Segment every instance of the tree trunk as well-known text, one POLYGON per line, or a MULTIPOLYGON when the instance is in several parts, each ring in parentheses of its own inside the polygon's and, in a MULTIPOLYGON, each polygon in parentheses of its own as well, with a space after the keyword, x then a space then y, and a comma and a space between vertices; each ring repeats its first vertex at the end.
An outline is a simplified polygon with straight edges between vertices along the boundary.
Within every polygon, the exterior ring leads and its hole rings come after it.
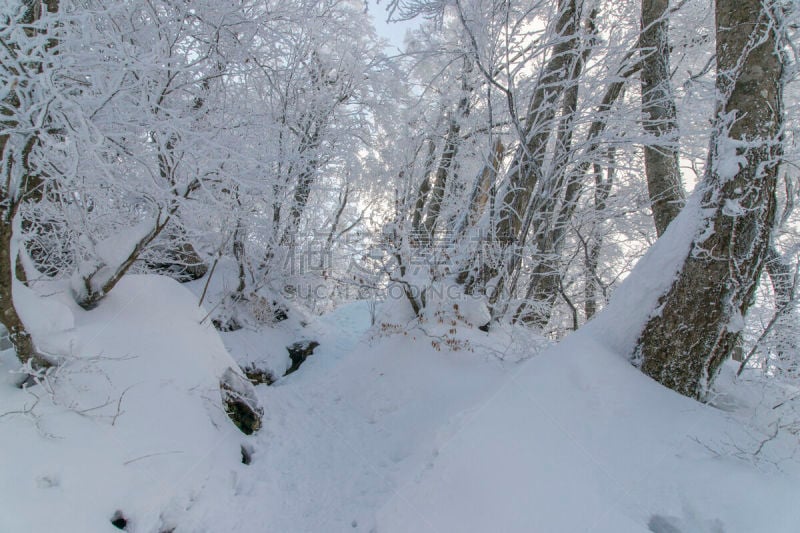
MULTIPOLYGON (((17 257, 13 249, 17 216, 26 188, 35 187, 34 183, 39 177, 30 160, 30 155, 40 141, 37 128, 32 124, 33 118, 47 122, 47 108, 33 98, 33 87, 37 83, 36 76, 43 76, 46 54, 55 43, 50 39, 42 48, 21 46, 18 40, 12 39, 3 42, 3 48, 12 58, 0 53, 0 76, 6 77, 6 94, 0 106, 0 320, 7 331, 20 362, 39 369, 50 365, 46 358, 37 353, 32 339, 16 309, 13 297, 13 288, 16 276, 17 257), (25 69, 19 69, 18 65, 25 65, 25 69), (19 95, 26 92, 24 99, 19 95)), ((13 24, 32 25, 43 16, 42 7, 49 13, 56 13, 58 9, 58 0, 49 0, 45 2, 28 2, 27 8, 13 24)), ((37 38, 35 29, 25 26, 16 39, 37 38)))
POLYGON ((427 146, 428 150, 424 166, 423 178, 418 189, 415 201, 414 210, 412 216, 412 243, 416 245, 419 244, 420 240, 423 236, 422 229, 422 224, 425 206, 431 187, 430 175, 435 161, 435 154, 436 146, 433 139, 427 139, 427 146))
POLYGON ((238 267, 238 282, 237 287, 234 292, 240 299, 243 295, 246 287, 246 276, 245 263, 246 259, 245 250, 245 230, 241 218, 237 218, 236 227, 234 231, 233 238, 232 251, 238 267))
POLYGON ((0 225, 0 319, 7 331, 9 340, 13 345, 18 358, 22 364, 31 363, 35 368, 49 366, 48 362, 36 352, 32 337, 26 329, 16 309, 13 299, 13 287, 15 279, 15 259, 12 253, 13 229, 13 213, 3 213, 3 219, 0 225))
POLYGON ((774 245, 769 245, 767 252, 765 267, 768 273, 773 290, 777 310, 789 304, 793 297, 793 283, 794 269, 790 263, 786 262, 774 245))
POLYGON ((579 28, 580 10, 575 0, 560 0, 559 5, 559 18, 556 25, 556 34, 559 40, 554 46, 551 58, 546 65, 530 103, 525 129, 526 136, 517 150, 509 172, 509 183, 501 204, 497 229, 497 236, 502 245, 509 246, 516 242, 520 235, 523 218, 528 209, 530 201, 540 177, 545 158, 548 142, 555 128, 553 123, 558 110, 558 100, 563 96, 566 89, 569 75, 575 72, 573 65, 577 61, 580 52, 578 32, 579 28))
POLYGON ((606 180, 603 179, 603 169, 599 164, 595 164, 594 173, 595 177, 594 208, 596 219, 592 226, 592 231, 583 244, 585 248, 585 269, 584 310, 586 321, 590 320, 596 313, 598 309, 597 297, 598 291, 601 287, 601 282, 598 270, 600 254, 604 233, 597 227, 602 225, 615 173, 614 149, 609 150, 609 161, 606 180))
POLYGON ((556 38, 551 55, 543 68, 529 103, 521 138, 507 172, 507 186, 499 194, 500 198, 497 222, 490 237, 497 257, 482 257, 477 264, 470 265, 467 275, 463 271, 458 278, 464 282, 466 291, 471 294, 481 289, 488 292, 490 302, 494 304, 500 300, 508 277, 514 274, 519 264, 521 247, 530 227, 531 205, 535 199, 534 195, 543 175, 548 145, 558 127, 556 120, 560 107, 559 103, 574 83, 582 53, 579 27, 583 3, 576 0, 559 0, 558 15, 554 31, 556 38))
POLYGON ((649 320, 640 337, 635 354, 644 372, 665 385, 687 396, 703 399, 720 365, 732 352, 740 335, 744 316, 751 303, 764 264, 775 214, 775 194, 777 171, 781 155, 782 103, 782 62, 778 51, 779 35, 774 21, 779 20, 778 6, 759 0, 718 0, 716 5, 718 110, 706 174, 701 185, 702 219, 691 250, 670 290, 660 299, 661 312, 649 320))
POLYGON ((678 140, 675 105, 670 82, 670 46, 668 34, 669 20, 667 14, 670 0, 642 0, 640 51, 642 57, 641 78, 642 108, 644 129, 653 140, 644 146, 645 170, 657 235, 661 236, 683 206, 685 200, 680 175, 678 156, 678 140))
POLYGON ((448 181, 454 178, 456 163, 456 158, 462 141, 460 137, 461 127, 461 121, 468 117, 470 113, 470 96, 472 89, 469 84, 467 76, 473 70, 470 64, 465 58, 462 76, 461 85, 462 95, 459 101, 454 115, 450 116, 442 154, 440 159, 427 208, 427 212, 424 222, 424 230, 430 242, 432 242, 445 193, 448 181))

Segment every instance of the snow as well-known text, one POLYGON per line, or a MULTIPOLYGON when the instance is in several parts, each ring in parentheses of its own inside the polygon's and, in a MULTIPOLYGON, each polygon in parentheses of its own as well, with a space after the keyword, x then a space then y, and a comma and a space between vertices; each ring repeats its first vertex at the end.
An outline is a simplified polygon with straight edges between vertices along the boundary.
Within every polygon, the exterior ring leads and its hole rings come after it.
POLYGON ((595 338, 606 348, 613 352, 627 356, 632 353, 636 342, 648 319, 659 311, 659 300, 671 287, 690 250, 693 238, 701 230, 700 224, 703 220, 701 202, 704 191, 702 187, 696 187, 677 217, 670 223, 665 232, 648 250, 646 254, 640 259, 623 284, 614 292, 608 306, 595 319, 582 328, 586 334, 595 338))
POLYGON ((739 424, 717 411, 680 396, 647 379, 617 355, 599 347, 589 336, 577 334, 524 365, 440 453, 434 465, 415 482, 399 492, 381 511, 378 531, 648 531, 648 523, 655 519, 675 526, 674 531, 709 532, 796 531, 800 513, 793 504, 800 495, 796 475, 765 474, 741 459, 726 456, 735 443, 747 447, 755 443, 739 424))
POLYGON ((4 352, 1 366, 5 379, 0 391, 0 436, 4 452, 0 457, 2 506, 0 532, 80 532, 109 531, 111 516, 118 510, 131 518, 130 531, 157 531, 170 527, 173 516, 191 506, 192 495, 207 483, 226 484, 239 468, 241 434, 222 412, 218 379, 229 366, 235 366, 213 328, 197 325, 203 313, 193 295, 170 279, 153 276, 127 276, 94 312, 85 312, 73 303, 65 286, 61 292, 35 301, 35 295, 27 294, 28 315, 44 309, 43 323, 53 309, 66 310, 74 319, 74 328, 49 338, 50 349, 61 339, 62 364, 44 385, 21 391, 14 386, 16 364, 10 351, 4 352))
MULTIPOLYGON (((714 169, 716 173, 724 182, 733 179, 738 173, 740 169, 748 164, 747 158, 743 155, 738 154, 740 150, 748 147, 748 143, 728 137, 727 135, 719 135, 715 142, 716 150, 715 165, 714 169)), ((729 118, 732 122, 733 117, 729 118)))
POLYGON ((71 286, 74 294, 81 298, 85 297, 86 290, 85 283, 88 278, 94 291, 99 292, 117 272, 119 268, 130 256, 134 250, 153 230, 158 220, 146 220, 95 243, 85 235, 81 236, 80 241, 89 257, 80 262, 71 279, 71 286))
MULTIPOLYGON (((742 388, 731 367, 724 368, 714 408, 677 395, 639 373, 626 359, 636 321, 642 322, 658 297, 640 291, 664 291, 694 228, 680 217, 666 235, 673 247, 650 253, 618 292, 608 311, 563 341, 553 345, 522 328, 506 325, 483 333, 454 315, 435 320, 374 327, 369 302, 352 302, 318 318, 289 319, 272 327, 219 334, 200 320, 207 314, 192 293, 162 277, 129 276, 92 312, 71 305, 67 290, 47 297, 31 296, 30 307, 57 302, 75 318, 72 329, 66 319, 50 337, 71 355, 58 370, 50 396, 40 386, 25 392, 13 387, 13 374, 0 389, 0 400, 7 414, 0 418, 0 436, 5 452, 0 460, 0 531, 114 532, 109 520, 118 509, 131 521, 127 531, 159 532, 174 526, 177 533, 286 531, 291 532, 595 531, 634 532, 795 532, 799 521, 800 473, 796 437, 768 439, 768 429, 779 415, 756 422, 754 412, 770 410, 756 386, 742 388), (262 430, 244 437, 220 410, 218 382, 232 362, 228 352, 240 363, 270 368, 278 379, 272 386, 258 385, 254 391, 265 412, 262 430), (281 378, 288 365, 286 346, 304 338, 321 344, 296 372, 281 378), (30 414, 10 414, 34 403, 33 392, 42 398, 30 414), (240 445, 253 456, 249 466, 240 463, 240 445)), ((402 298, 378 309, 379 317, 404 317, 402 298)), ((4 371, 16 368, 8 351, 2 361, 4 371)), ((463 312, 481 316, 479 308, 463 312)))
POLYGON ((158 221, 150 220, 145 220, 133 226, 117 233, 95 244, 95 251, 97 255, 104 264, 116 267, 128 259, 134 249, 146 236, 152 232, 158 221))

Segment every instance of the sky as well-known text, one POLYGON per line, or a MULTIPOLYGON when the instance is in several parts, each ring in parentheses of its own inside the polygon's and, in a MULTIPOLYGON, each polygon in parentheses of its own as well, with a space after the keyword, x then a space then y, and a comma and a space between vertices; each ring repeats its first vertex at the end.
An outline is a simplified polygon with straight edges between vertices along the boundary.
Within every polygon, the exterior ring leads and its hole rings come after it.
POLYGON ((405 33, 408 29, 417 27, 420 21, 416 20, 400 22, 387 22, 387 14, 386 9, 388 0, 383 0, 379 4, 374 0, 368 0, 368 12, 374 21, 377 33, 390 41, 392 50, 402 51, 405 33))

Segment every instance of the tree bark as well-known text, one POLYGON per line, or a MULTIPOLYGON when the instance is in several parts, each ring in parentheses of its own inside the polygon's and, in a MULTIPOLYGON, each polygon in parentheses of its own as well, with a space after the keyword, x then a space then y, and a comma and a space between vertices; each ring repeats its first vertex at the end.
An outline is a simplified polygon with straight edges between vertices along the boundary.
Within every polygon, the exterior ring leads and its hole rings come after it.
POLYGON ((13 299, 13 287, 15 280, 15 269, 16 261, 12 251, 14 210, 10 212, 3 212, 0 227, 0 319, 7 331, 9 340, 13 345, 19 361, 23 364, 31 363, 36 368, 51 366, 44 357, 40 356, 36 350, 32 339, 16 309, 13 299))
POLYGON ((702 205, 701 224, 693 240, 692 248, 671 288, 660 300, 661 312, 648 321, 641 335, 634 355, 644 372, 668 387, 688 396, 703 399, 721 363, 730 355, 740 335, 743 317, 750 305, 764 264, 775 215, 775 191, 782 144, 782 62, 779 52, 778 5, 760 0, 718 0, 716 5, 718 106, 707 171, 700 189, 702 205))
POLYGON ((436 146, 433 139, 427 139, 427 146, 428 150, 424 166, 423 178, 418 189, 415 201, 414 210, 412 216, 412 244, 418 245, 422 236, 422 223, 424 216, 424 208, 430 192, 431 186, 430 174, 435 162, 435 154, 436 146))
POLYGON ((458 103, 455 113, 449 117, 448 128, 442 153, 428 202, 427 211, 423 226, 427 237, 432 242, 445 193, 448 181, 454 177, 456 165, 456 159, 462 140, 460 136, 461 128, 461 121, 470 115, 470 97, 472 89, 467 77, 473 68, 465 58, 462 75, 461 86, 462 95, 458 103))
POLYGON ((593 224, 593 229, 591 233, 583 244, 585 249, 585 267, 584 310, 586 321, 590 320, 596 313, 598 309, 597 297, 598 291, 601 287, 601 282, 598 270, 601 248, 604 235, 603 231, 596 228, 602 224, 615 173, 614 150, 612 147, 609 151, 609 162, 606 179, 603 179, 603 168, 598 164, 594 165, 595 184, 594 197, 594 209, 596 220, 593 224))
MULTIPOLYGON (((0 70, 7 92, 0 108, 0 320, 5 328, 21 363, 37 368, 50 367, 50 362, 37 352, 32 339, 16 309, 13 297, 13 289, 16 279, 17 256, 13 249, 16 222, 21 204, 24 200, 26 187, 31 187, 39 177, 30 160, 30 156, 36 146, 40 142, 38 124, 32 122, 35 116, 43 112, 40 103, 30 98, 36 76, 41 76, 46 54, 55 43, 50 39, 41 49, 20 47, 12 40, 4 43, 4 50, 9 54, 0 57, 0 70), (20 98, 20 92, 27 92, 27 98, 20 98)), ((58 9, 58 0, 49 0, 43 3, 31 1, 16 23, 31 26, 43 16, 42 7, 49 13, 56 13, 58 9)), ((25 26, 24 35, 29 38, 35 37, 37 30, 25 26)), ((47 123, 47 114, 35 118, 47 123)))
POLYGON ((777 310, 789 304, 793 297, 793 281, 794 269, 791 264, 784 259, 774 245, 769 245, 767 252, 765 267, 768 273, 773 290, 777 310))
POLYGON ((580 15, 576 0, 560 0, 559 5, 559 17, 555 30, 558 40, 553 49, 552 55, 545 67, 529 105, 525 129, 526 136, 517 150, 509 172, 509 185, 502 200, 497 227, 497 237, 503 245, 508 246, 516 242, 520 235, 523 218, 528 209, 530 200, 541 175, 548 142, 555 128, 553 123, 558 109, 558 101, 564 94, 569 75, 575 72, 573 66, 579 55, 579 39, 578 34, 580 15))
POLYGON ((670 46, 668 32, 669 20, 667 16, 670 0, 643 0, 641 18, 642 31, 640 36, 642 112, 644 129, 653 140, 644 146, 645 170, 657 235, 661 236, 684 205, 685 199, 679 169, 676 109, 670 81, 670 46))
POLYGON ((530 226, 531 207, 536 189, 542 178, 548 145, 558 127, 556 121, 560 107, 559 103, 575 80, 581 55, 579 27, 583 3, 576 0, 559 0, 558 15, 554 30, 556 40, 550 57, 543 68, 529 103, 521 138, 507 172, 507 184, 504 190, 499 192, 500 197, 497 222, 489 238, 498 257, 484 257, 459 275, 459 280, 463 280, 466 292, 471 293, 481 290, 488 292, 490 302, 494 304, 500 300, 508 277, 512 275, 519 265, 520 249, 530 226))

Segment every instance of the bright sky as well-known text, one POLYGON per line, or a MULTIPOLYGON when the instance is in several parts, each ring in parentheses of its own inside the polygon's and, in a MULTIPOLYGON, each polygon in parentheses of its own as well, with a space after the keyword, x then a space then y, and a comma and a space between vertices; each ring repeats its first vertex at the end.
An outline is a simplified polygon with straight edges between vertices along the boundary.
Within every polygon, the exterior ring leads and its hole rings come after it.
POLYGON ((402 50, 404 42, 405 33, 408 29, 417 27, 420 21, 416 20, 401 22, 392 22, 390 23, 386 21, 388 15, 386 11, 388 0, 382 0, 379 5, 375 0, 368 0, 368 12, 374 21, 377 33, 390 41, 392 49, 402 50))

